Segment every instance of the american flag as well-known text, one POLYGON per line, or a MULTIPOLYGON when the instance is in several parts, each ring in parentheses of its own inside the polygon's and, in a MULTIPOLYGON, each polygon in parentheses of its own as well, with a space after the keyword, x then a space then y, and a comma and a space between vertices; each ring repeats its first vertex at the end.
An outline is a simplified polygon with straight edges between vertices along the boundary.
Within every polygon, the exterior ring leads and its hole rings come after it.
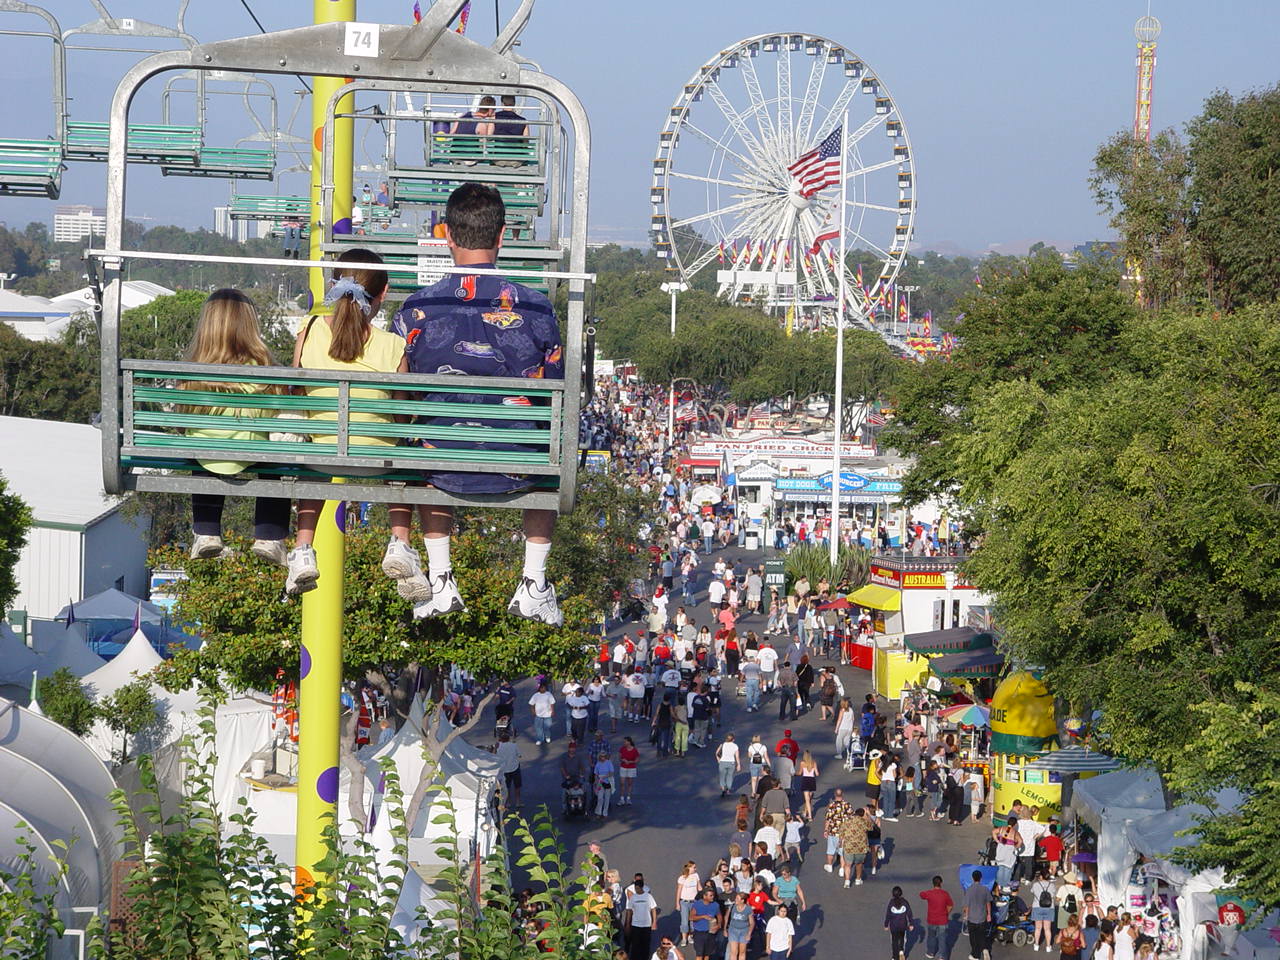
POLYGON ((841 165, 842 128, 837 127, 814 149, 804 154, 794 163, 788 167, 788 171, 799 182, 801 197, 810 197, 826 187, 838 184, 841 165))

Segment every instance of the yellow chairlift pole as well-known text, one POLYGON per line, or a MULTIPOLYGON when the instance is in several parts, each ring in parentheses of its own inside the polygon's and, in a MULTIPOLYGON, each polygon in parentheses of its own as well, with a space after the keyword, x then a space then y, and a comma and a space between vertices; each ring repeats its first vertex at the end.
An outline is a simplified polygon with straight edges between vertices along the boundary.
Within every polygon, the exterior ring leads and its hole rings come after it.
MULTIPOLYGON (((316 885, 322 888, 328 879, 318 874, 317 865, 325 858, 324 830, 336 821, 339 784, 339 736, 342 659, 345 547, 345 504, 327 500, 321 513, 314 542, 320 574, 316 589, 303 596, 299 706, 299 746, 296 841, 296 878, 299 888, 316 885)), ((310 260, 320 260, 324 232, 322 207, 323 131, 327 106, 334 92, 346 82, 342 77, 314 77, 312 81, 312 166, 311 175, 310 260)), ((334 181, 332 212, 334 233, 351 232, 353 156, 353 120, 337 119, 334 134, 334 181)), ((356 0, 313 0, 315 24, 356 21, 356 0)), ((310 294, 315 312, 324 312, 325 275, 321 269, 310 270, 310 294)), ((349 95, 338 102, 337 113, 351 113, 355 99, 349 95)))

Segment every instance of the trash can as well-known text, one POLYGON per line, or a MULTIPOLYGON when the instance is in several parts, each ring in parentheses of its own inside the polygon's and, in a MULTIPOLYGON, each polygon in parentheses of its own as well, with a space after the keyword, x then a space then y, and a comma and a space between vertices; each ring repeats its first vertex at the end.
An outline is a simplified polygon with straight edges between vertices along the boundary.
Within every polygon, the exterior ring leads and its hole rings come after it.
POLYGON ((754 551, 760 549, 761 543, 761 534, 759 530, 753 529, 747 531, 745 535, 745 549, 754 551))

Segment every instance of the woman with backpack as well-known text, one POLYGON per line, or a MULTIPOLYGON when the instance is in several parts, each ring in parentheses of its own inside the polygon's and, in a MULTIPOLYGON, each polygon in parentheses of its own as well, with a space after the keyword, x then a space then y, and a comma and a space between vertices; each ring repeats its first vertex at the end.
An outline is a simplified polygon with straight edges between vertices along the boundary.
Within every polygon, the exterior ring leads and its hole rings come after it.
POLYGON ((1034 950, 1039 951, 1042 939, 1046 953, 1052 948, 1053 942, 1052 928, 1054 917, 1054 895, 1053 886, 1043 870, 1038 870, 1031 887, 1030 898, 1030 918, 1034 924, 1034 928, 1032 941, 1034 950))
POLYGON ((1072 913, 1067 920, 1066 926, 1060 931, 1057 940, 1061 960, 1078 960, 1085 945, 1084 935, 1079 925, 1078 914, 1072 913))

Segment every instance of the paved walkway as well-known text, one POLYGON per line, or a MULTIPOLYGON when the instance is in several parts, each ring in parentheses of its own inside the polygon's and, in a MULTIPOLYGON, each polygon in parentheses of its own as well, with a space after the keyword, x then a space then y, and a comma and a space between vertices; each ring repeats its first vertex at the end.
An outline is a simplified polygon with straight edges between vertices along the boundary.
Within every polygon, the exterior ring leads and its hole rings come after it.
MULTIPOLYGON (((838 875, 825 873, 821 815, 832 790, 841 786, 852 803, 864 799, 865 775, 860 771, 848 772, 835 756, 832 724, 820 721, 816 709, 793 722, 778 722, 776 698, 768 696, 758 713, 746 713, 743 700, 729 693, 722 700, 723 729, 716 731, 707 750, 691 749, 686 758, 658 758, 648 739, 648 725, 619 722, 618 734, 610 739, 615 758, 621 736, 631 734, 641 751, 633 806, 614 807, 608 821, 559 819, 564 844, 576 864, 585 856, 588 842, 599 841, 609 862, 628 884, 636 872, 643 872, 662 909, 658 932, 674 934, 678 929, 674 880, 686 860, 693 859, 703 877, 726 852, 737 795, 749 791, 749 777, 744 769, 730 798, 720 799, 713 748, 728 730, 744 748, 755 733, 768 745, 771 757, 784 728, 790 728, 802 751, 811 750, 820 767, 814 822, 805 847, 805 862, 797 872, 809 906, 800 919, 792 960, 889 957, 889 936, 883 929, 884 910, 893 885, 901 885, 920 921, 920 936, 908 940, 908 960, 923 960, 924 902, 915 895, 938 873, 957 904, 961 899, 956 868, 974 861, 989 828, 987 821, 955 827, 923 818, 883 824, 887 858, 876 877, 846 891, 838 875)), ((557 704, 554 741, 549 745, 533 743, 528 698, 532 690, 528 682, 520 684, 516 718, 523 761, 523 809, 529 813, 542 803, 558 815, 561 798, 558 764, 565 748, 562 702, 557 704)), ((839 672, 847 694, 856 705, 870 689, 870 677, 865 671, 843 666, 839 672)), ((697 623, 710 625, 711 611, 701 591, 696 607, 687 610, 697 623)), ((763 562, 765 552, 723 551, 727 561, 763 562)), ((491 742, 492 724, 482 719, 469 739, 486 746, 491 742)), ((740 635, 752 629, 762 633, 764 617, 752 616, 739 621, 740 635)), ((950 955, 962 960, 968 955, 967 939, 962 938, 950 955)), ((961 933, 957 913, 952 925, 951 942, 961 933)), ((614 635, 639 626, 629 623, 610 632, 614 635)), ((705 585, 709 562, 704 562, 700 582, 705 585)), ((814 669, 827 665, 819 656, 814 669)))

